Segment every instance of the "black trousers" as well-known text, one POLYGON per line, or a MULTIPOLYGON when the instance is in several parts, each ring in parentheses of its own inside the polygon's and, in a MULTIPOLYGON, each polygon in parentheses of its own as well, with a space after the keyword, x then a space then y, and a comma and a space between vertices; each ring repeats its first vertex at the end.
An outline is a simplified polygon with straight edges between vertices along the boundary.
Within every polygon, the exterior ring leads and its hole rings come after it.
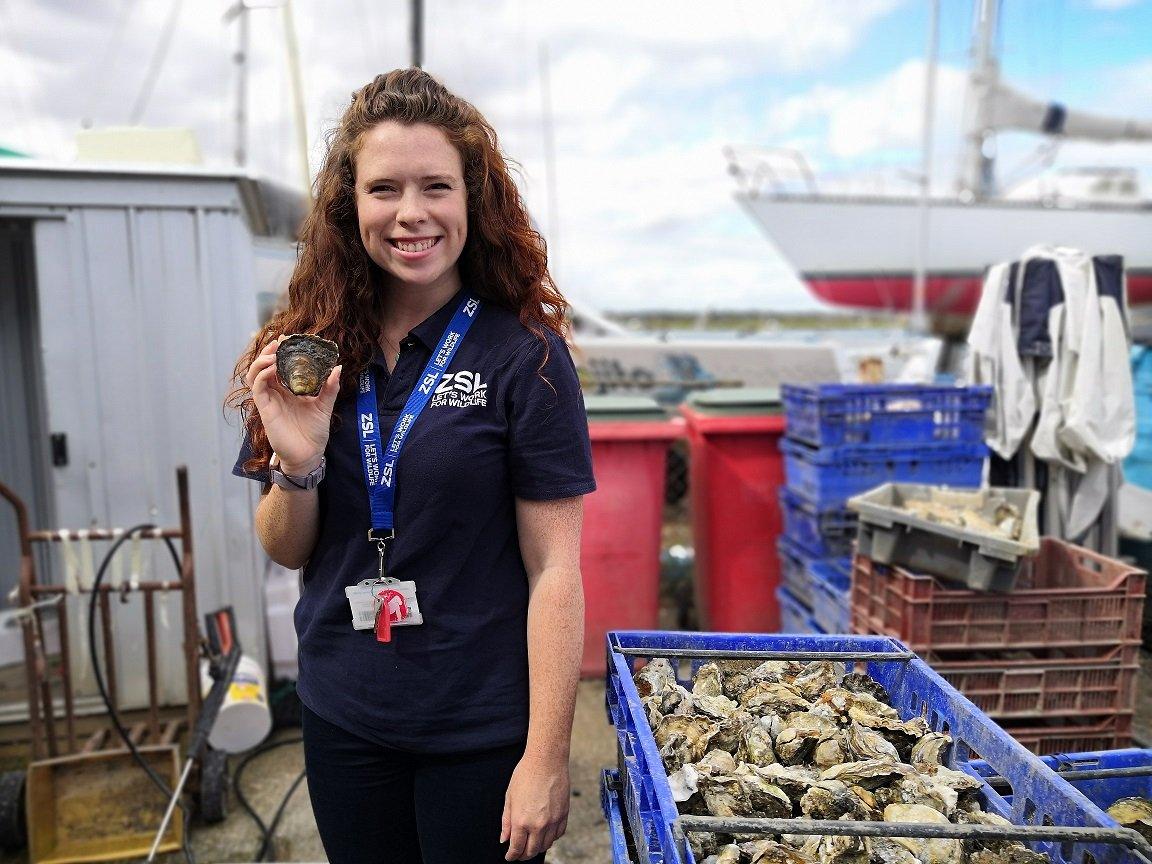
MULTIPOLYGON (((475 753, 438 755, 420 755, 385 747, 348 733, 302 706, 302 726, 308 787, 316 822, 330 864, 496 864, 505 860, 508 844, 499 843, 505 795, 510 777, 523 752, 523 744, 475 753)), ((544 854, 529 860, 543 864, 544 854)))

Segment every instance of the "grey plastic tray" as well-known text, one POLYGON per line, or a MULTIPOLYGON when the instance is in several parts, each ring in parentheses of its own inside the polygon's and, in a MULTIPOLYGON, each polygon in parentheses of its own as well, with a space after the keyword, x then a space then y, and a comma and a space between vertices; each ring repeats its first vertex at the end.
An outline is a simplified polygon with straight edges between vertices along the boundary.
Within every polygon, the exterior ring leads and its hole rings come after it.
POLYGON ((1035 555, 1039 549, 1037 514, 1039 493, 1034 490, 1003 488, 962 489, 916 484, 890 483, 849 499, 848 508, 859 514, 857 552, 879 563, 905 567, 913 571, 961 583, 974 590, 1004 592, 1013 589, 1022 558, 1035 555), (972 512, 994 524, 996 509, 1006 503, 1015 507, 1023 518, 1018 540, 998 533, 971 527, 962 527, 931 519, 908 510, 909 501, 932 502, 956 510, 972 512))

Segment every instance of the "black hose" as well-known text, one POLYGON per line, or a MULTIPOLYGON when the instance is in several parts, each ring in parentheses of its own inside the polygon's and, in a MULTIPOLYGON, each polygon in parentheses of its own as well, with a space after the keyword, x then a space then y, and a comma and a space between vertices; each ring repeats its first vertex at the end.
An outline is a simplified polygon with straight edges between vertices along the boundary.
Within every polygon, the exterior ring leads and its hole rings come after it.
POLYGON ((271 850, 272 839, 289 801, 305 777, 305 772, 301 771, 282 799, 269 826, 265 824, 245 796, 241 787, 241 780, 244 770, 252 760, 279 747, 302 743, 302 737, 296 737, 266 744, 248 753, 240 762, 233 773, 233 786, 237 799, 243 808, 256 824, 261 835, 262 842, 254 861, 263 862, 271 850))
MULTIPOLYGON (((94 675, 100 694, 115 728, 135 760, 166 798, 171 800, 173 793, 164 780, 145 760, 125 729, 107 691, 98 656, 95 625, 96 617, 96 603, 100 587, 112 559, 120 546, 138 532, 155 530, 156 526, 151 524, 141 524, 129 529, 113 543, 104 557, 97 571, 91 591, 88 614, 88 633, 89 649, 94 675)), ((189 813, 183 802, 178 801, 184 821, 182 850, 188 864, 195 864, 195 859, 189 843, 189 813)), ((178 574, 182 576, 179 558, 170 539, 165 537, 165 541, 178 574)))

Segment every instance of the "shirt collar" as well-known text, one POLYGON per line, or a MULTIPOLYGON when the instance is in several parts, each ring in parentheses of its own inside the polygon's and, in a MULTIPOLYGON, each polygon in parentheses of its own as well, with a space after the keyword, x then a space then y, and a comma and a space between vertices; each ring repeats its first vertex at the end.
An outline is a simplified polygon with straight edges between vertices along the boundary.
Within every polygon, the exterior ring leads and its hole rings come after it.
POLYGON ((448 302, 409 332, 409 336, 418 340, 430 350, 435 349, 467 292, 463 286, 448 302))

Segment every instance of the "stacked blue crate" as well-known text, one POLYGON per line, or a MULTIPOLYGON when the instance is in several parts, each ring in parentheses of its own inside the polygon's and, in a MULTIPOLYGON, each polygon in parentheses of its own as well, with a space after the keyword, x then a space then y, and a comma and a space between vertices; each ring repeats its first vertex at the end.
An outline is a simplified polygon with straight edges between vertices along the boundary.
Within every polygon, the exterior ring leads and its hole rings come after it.
POLYGON ((850 560, 856 528, 856 516, 845 507, 848 498, 888 482, 907 482, 961 486, 980 486, 987 449, 982 441, 984 418, 992 393, 992 388, 890 384, 876 385, 826 384, 782 387, 788 434, 781 443, 787 484, 779 493, 785 531, 778 548, 781 561, 781 632, 820 633, 851 633, 850 560))

